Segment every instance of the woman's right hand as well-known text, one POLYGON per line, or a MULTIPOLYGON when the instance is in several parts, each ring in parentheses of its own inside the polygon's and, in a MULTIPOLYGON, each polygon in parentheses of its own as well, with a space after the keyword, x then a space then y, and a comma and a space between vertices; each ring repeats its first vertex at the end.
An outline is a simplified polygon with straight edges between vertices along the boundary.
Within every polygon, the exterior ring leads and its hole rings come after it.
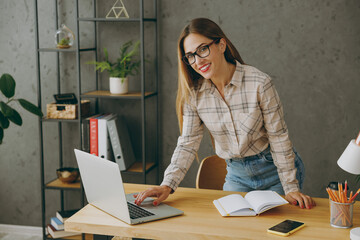
POLYGON ((139 205, 148 197, 155 197, 157 198, 153 201, 153 205, 156 206, 158 205, 168 197, 171 192, 172 189, 170 187, 163 185, 161 186, 160 186, 149 188, 144 191, 134 195, 135 199, 135 204, 139 205))

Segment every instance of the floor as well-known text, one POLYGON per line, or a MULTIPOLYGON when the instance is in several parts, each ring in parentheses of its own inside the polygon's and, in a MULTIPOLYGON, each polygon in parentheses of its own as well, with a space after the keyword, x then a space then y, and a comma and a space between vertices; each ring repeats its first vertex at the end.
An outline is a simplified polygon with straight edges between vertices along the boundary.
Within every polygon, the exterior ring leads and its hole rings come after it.
POLYGON ((0 232, 0 240, 42 240, 42 236, 36 235, 31 235, 15 233, 4 233, 0 232))

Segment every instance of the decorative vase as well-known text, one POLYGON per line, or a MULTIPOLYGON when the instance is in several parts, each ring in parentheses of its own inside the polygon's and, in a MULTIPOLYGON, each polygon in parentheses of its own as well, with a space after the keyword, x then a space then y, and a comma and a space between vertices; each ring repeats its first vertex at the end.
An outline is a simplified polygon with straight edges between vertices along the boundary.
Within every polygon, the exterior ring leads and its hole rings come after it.
POLYGON ((73 32, 64 24, 62 24, 60 28, 57 31, 55 35, 55 41, 57 48, 61 48, 62 49, 66 48, 70 48, 74 43, 75 36, 73 32))
POLYGON ((110 93, 115 94, 123 94, 128 93, 128 78, 122 78, 110 77, 110 81, 109 83, 110 89, 110 93))

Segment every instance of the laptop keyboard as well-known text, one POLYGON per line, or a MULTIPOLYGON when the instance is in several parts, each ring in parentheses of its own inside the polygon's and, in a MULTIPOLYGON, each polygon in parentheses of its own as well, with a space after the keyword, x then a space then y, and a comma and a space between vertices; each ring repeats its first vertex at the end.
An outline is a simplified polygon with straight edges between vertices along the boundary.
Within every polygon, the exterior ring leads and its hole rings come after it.
POLYGON ((129 202, 127 202, 128 207, 131 219, 136 219, 140 218, 154 215, 154 214, 136 205, 129 202))

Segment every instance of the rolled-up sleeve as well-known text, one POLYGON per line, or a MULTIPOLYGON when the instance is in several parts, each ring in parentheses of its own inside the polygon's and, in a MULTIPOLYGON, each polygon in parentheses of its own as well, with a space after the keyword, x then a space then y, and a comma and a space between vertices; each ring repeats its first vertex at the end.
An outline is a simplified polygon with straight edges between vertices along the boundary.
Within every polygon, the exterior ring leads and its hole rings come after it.
POLYGON ((259 92, 260 102, 260 106, 262 110, 264 121, 264 126, 268 135, 271 148, 271 152, 274 160, 274 164, 276 165, 280 180, 284 189, 285 194, 295 191, 299 191, 299 185, 297 179, 296 180, 295 156, 289 136, 287 127, 284 118, 283 109, 277 92, 270 78, 268 76, 265 80, 259 92))
POLYGON ((183 111, 183 122, 182 133, 178 140, 176 148, 172 156, 170 164, 165 171, 163 181, 160 185, 165 185, 170 187, 175 191, 178 186, 183 179, 185 175, 190 167, 195 157, 200 145, 203 135, 203 124, 197 112, 195 106, 190 102, 184 104, 183 111))

